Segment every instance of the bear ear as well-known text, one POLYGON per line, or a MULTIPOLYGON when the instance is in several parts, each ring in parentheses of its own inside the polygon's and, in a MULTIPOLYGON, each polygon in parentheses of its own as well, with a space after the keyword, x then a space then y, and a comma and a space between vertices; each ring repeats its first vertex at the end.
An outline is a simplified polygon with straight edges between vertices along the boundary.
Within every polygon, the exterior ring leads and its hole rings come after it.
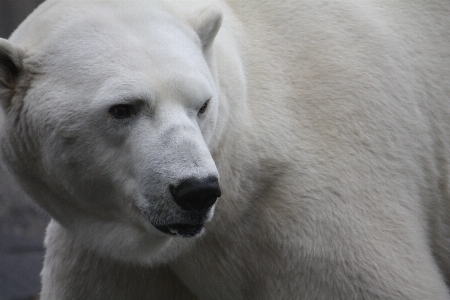
POLYGON ((7 40, 0 38, 0 104, 5 109, 9 107, 16 86, 17 80, 23 69, 23 63, 24 51, 20 48, 7 40))
POLYGON ((200 38, 201 43, 204 51, 207 51, 211 46, 217 33, 220 28, 222 21, 222 12, 215 8, 209 8, 203 10, 196 14, 196 17, 192 19, 193 28, 197 33, 200 38))

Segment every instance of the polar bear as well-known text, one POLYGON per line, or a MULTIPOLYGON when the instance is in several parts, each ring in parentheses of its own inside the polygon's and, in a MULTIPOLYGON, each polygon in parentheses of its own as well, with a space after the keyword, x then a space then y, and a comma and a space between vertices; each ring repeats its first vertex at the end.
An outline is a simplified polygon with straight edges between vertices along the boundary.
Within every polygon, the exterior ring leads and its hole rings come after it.
POLYGON ((0 103, 2 113, 1 146, 2 159, 30 196, 53 216, 47 230, 42 299, 450 299, 450 3, 446 1, 254 1, 66 1, 48 0, 32 13, 7 40, 0 40, 0 103))

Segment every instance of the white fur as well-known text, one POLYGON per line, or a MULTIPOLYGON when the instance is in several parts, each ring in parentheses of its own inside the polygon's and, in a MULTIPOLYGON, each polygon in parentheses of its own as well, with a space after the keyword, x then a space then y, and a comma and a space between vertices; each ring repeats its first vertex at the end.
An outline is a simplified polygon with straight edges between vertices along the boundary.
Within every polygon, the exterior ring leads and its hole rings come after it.
POLYGON ((5 114, 1 147, 4 159, 31 196, 54 217, 47 231, 42 299, 447 299, 450 295, 450 210, 449 180, 450 162, 450 4, 446 1, 255 1, 126 1, 54 1, 43 3, 0 48, 20 70, 20 76, 12 77, 6 64, 0 65, 0 95, 5 114), (207 215, 210 220, 201 236, 189 239, 164 235, 150 224, 182 221, 189 217, 173 201, 167 187, 189 177, 218 176, 223 195, 207 215), (117 120, 107 114, 110 106, 126 102, 140 109, 131 119, 117 120), (210 98, 206 114, 199 116, 197 110, 210 98))

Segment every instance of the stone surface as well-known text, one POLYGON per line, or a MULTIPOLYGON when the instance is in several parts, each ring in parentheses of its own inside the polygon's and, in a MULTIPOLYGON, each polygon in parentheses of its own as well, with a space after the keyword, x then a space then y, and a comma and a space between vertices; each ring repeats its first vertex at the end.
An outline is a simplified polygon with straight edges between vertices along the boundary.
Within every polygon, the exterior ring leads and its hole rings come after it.
POLYGON ((31 299, 40 291, 40 279, 39 275, 42 265, 44 254, 43 240, 46 224, 50 218, 32 202, 5 171, 0 169, 0 300, 8 300, 31 299))

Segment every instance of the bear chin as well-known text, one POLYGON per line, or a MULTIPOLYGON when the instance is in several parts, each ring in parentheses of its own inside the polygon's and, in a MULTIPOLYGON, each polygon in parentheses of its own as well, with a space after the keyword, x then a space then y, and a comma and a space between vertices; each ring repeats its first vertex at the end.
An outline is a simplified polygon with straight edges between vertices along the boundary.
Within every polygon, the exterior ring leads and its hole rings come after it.
POLYGON ((156 228, 162 232, 166 234, 187 238, 197 237, 202 235, 205 231, 203 222, 198 224, 179 224, 157 225, 152 225, 156 228))
MULTIPOLYGON (((168 218, 165 222, 161 222, 161 218, 154 218, 155 214, 150 211, 141 208, 140 211, 153 227, 154 227, 159 231, 170 236, 175 236, 185 238, 192 238, 202 236, 205 232, 205 228, 204 230, 205 223, 211 221, 214 215, 215 205, 211 206, 213 207, 197 211, 186 212, 182 215, 178 215, 175 217, 168 218)), ((164 214, 161 213, 156 215, 160 216, 164 214)))

